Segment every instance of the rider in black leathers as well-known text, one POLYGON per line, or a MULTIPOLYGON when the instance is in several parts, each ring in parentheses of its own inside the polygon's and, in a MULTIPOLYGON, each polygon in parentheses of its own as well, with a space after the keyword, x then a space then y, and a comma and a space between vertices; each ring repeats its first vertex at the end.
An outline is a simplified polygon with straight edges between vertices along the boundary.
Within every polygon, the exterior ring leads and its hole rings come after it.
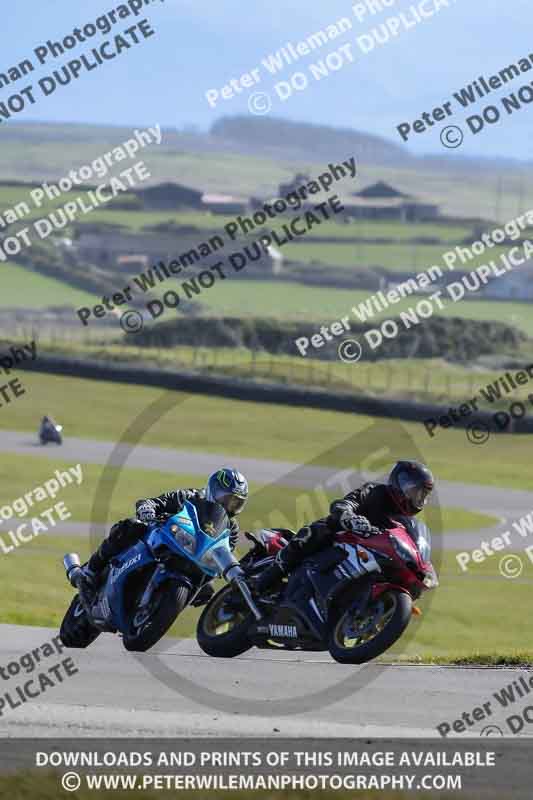
MULTIPOLYGON (((176 514, 181 510, 186 500, 193 500, 201 498, 220 503, 225 509, 230 520, 230 544, 232 551, 237 543, 240 530, 236 517, 243 509, 248 497, 248 485, 245 477, 237 469, 223 468, 210 475, 205 489, 179 489, 165 493, 157 497, 136 501, 136 518, 122 520, 113 525, 108 536, 102 543, 83 568, 84 590, 89 594, 98 585, 99 577, 112 558, 133 545, 146 533, 146 526, 162 514, 176 514)), ((207 583, 192 603, 199 606, 207 602, 213 594, 213 588, 207 583)))
POLYGON ((342 499, 336 500, 331 504, 329 515, 301 529, 276 556, 276 561, 254 581, 254 589, 260 594, 278 585, 283 576, 293 571, 303 559, 321 550, 334 542, 336 532, 345 529, 366 537, 395 526, 394 520, 400 515, 414 516, 422 510, 434 486, 433 476, 425 465, 410 461, 398 461, 391 472, 387 484, 365 483, 358 489, 349 493, 342 499))

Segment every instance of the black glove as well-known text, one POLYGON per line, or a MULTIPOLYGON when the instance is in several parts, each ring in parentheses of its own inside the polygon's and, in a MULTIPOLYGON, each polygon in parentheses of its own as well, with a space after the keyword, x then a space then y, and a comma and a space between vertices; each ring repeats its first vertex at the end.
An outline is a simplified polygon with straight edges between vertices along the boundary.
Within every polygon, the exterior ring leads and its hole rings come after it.
POLYGON ((375 531, 366 517, 354 514, 352 510, 347 509, 341 513, 340 520, 341 527, 348 531, 350 531, 366 538, 372 535, 375 531))
POLYGON ((182 509, 187 499, 188 499, 189 493, 185 490, 178 489, 176 492, 177 497, 177 501, 180 507, 180 511, 182 509))
POLYGON ((150 500, 146 500, 139 504, 136 509, 136 513, 137 519, 146 524, 150 524, 155 520, 156 516, 156 508, 154 503, 150 500))

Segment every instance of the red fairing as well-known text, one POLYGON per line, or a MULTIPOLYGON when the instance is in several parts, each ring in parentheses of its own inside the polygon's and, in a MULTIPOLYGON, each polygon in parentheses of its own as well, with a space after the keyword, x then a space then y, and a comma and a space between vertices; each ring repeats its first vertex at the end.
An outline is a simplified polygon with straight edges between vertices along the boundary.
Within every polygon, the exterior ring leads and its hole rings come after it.
POLYGON ((436 575, 431 562, 424 560, 416 544, 403 526, 398 523, 397 527, 366 538, 351 532, 339 531, 336 536, 336 541, 352 545, 359 545, 364 548, 387 557, 385 572, 372 588, 373 597, 377 597, 384 592, 392 589, 405 592, 417 597, 428 588, 424 583, 424 577, 430 574, 436 575), (399 555, 393 543, 393 536, 406 547, 411 555, 411 562, 414 567, 408 566, 404 559, 399 555))
POLYGON ((384 593, 392 590, 399 591, 409 594, 408 590, 403 586, 391 583, 380 583, 378 584, 374 584, 372 588, 372 599, 376 599, 384 593))
POLYGON ((268 555, 275 555, 287 545, 287 541, 279 531, 272 530, 267 532, 262 532, 261 539, 264 547, 268 555))

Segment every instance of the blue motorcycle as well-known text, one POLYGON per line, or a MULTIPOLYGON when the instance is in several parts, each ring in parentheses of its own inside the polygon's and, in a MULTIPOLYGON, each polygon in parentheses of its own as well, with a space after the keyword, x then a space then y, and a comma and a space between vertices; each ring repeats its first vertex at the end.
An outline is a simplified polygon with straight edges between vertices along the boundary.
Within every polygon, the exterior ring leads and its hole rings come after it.
POLYGON ((146 534, 133 546, 114 558, 102 577, 101 586, 89 597, 85 596, 79 556, 74 553, 65 555, 63 561, 68 581, 78 590, 67 612, 60 629, 60 638, 66 647, 86 648, 102 632, 120 633, 125 648, 130 651, 147 651, 166 633, 180 613, 188 606, 211 579, 221 576, 237 588, 245 603, 256 618, 261 618, 244 578, 243 570, 231 551, 229 541, 229 520, 223 506, 201 499, 186 502, 180 513, 162 518, 147 526, 146 534))

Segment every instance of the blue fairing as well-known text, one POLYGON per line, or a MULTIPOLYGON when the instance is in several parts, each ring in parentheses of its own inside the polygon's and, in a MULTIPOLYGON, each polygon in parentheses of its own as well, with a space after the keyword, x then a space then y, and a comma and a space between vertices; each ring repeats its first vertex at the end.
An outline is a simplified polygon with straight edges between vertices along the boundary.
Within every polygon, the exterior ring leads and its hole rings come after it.
MULTIPOLYGON (((162 522, 157 522, 149 526, 143 539, 114 559, 105 587, 105 598, 108 602, 114 626, 123 633, 128 628, 128 616, 126 612, 127 582, 133 573, 157 561, 155 555, 162 547, 192 562, 211 579, 220 573, 215 564, 208 556, 212 548, 222 548, 230 552, 229 539, 230 531, 227 527, 210 535, 206 534, 200 526, 196 507, 187 501, 181 511, 162 522)), ((152 590, 162 583, 172 580, 177 583, 190 582, 164 564, 159 562, 150 584, 152 590)))
POLYGON ((143 539, 135 545, 124 552, 113 561, 114 565, 110 571, 105 589, 106 594, 115 627, 124 632, 127 620, 127 615, 125 611, 126 591, 125 583, 132 573, 154 562, 154 558, 143 539))
POLYGON ((229 528, 225 528, 215 537, 208 535, 201 529, 196 508, 192 503, 186 502, 184 508, 178 514, 171 516, 162 526, 152 526, 147 537, 147 545, 153 549, 162 542, 197 565, 201 570, 211 577, 217 576, 219 570, 205 562, 208 551, 216 547, 224 546, 229 550, 229 539, 230 533, 229 528), (186 546, 180 539, 184 540, 190 538, 190 547, 186 546), (173 530, 176 525, 179 531, 173 530))

